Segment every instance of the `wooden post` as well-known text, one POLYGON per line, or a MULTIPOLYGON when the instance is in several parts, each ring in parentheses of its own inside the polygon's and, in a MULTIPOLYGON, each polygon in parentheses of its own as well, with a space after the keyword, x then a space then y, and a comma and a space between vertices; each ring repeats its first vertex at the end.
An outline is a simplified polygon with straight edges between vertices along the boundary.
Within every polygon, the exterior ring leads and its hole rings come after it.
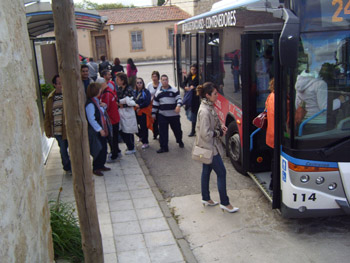
POLYGON ((82 238, 82 246, 86 263, 98 263, 103 262, 103 254, 102 241, 100 232, 95 198, 94 181, 92 175, 88 137, 87 122, 85 112, 85 93, 80 74, 80 68, 78 56, 77 38, 75 18, 73 0, 52 0, 52 7, 54 22, 59 72, 63 88, 63 95, 64 109, 71 162, 73 174, 73 184, 82 238))

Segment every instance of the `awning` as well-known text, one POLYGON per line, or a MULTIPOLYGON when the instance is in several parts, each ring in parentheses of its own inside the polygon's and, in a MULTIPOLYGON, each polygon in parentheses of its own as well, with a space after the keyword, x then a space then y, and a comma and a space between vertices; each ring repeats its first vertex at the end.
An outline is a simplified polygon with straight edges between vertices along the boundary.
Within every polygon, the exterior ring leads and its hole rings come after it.
MULTIPOLYGON (((34 2, 36 3, 29 4, 25 6, 26 12, 28 30, 30 38, 35 38, 38 36, 48 32, 54 31, 54 24, 53 15, 52 11, 51 4, 47 2, 34 2)), ((107 21, 107 17, 102 17, 98 14, 96 10, 75 9, 76 25, 77 29, 98 30, 102 30, 104 26, 107 21)))

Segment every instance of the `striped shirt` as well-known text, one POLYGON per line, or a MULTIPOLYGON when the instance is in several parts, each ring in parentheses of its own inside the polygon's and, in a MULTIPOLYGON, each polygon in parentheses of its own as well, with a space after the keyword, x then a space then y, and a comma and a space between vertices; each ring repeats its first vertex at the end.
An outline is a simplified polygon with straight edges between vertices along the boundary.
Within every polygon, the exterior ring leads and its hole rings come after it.
POLYGON ((54 135, 62 135, 63 117, 63 95, 61 94, 55 93, 54 98, 53 96, 52 116, 53 114, 53 129, 54 135))
POLYGON ((175 108, 178 106, 182 107, 182 100, 180 94, 178 90, 170 86, 169 85, 168 89, 164 89, 163 87, 155 93, 153 104, 152 113, 152 115, 156 115, 156 113, 158 113, 166 117, 179 116, 180 114, 175 112, 175 108))

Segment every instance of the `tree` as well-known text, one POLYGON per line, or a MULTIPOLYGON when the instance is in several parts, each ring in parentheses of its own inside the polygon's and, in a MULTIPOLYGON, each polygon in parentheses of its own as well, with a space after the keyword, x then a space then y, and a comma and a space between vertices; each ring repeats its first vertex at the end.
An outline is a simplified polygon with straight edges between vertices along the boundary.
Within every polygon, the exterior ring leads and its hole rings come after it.
POLYGON ((60 77, 64 88, 63 95, 64 110, 67 127, 67 134, 73 174, 74 191, 78 213, 82 239, 82 246, 84 254, 85 263, 103 263, 103 250, 96 205, 95 196, 94 181, 92 175, 90 159, 90 153, 88 141, 87 121, 85 115, 85 96, 83 84, 80 77, 80 69, 78 59, 78 51, 76 27, 73 0, 52 0, 52 8, 55 27, 56 47, 60 77))
POLYGON ((158 6, 162 6, 164 4, 165 0, 158 0, 157 3, 158 6))

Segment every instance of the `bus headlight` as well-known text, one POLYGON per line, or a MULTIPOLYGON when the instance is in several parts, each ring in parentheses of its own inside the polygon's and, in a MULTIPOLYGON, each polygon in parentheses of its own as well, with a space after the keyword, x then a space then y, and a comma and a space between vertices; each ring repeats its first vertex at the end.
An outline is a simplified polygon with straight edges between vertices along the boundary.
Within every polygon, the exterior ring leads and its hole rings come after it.
POLYGON ((302 183, 307 183, 308 182, 310 178, 309 175, 303 174, 305 175, 301 175, 300 180, 302 183))
POLYGON ((328 189, 331 190, 335 190, 337 188, 337 184, 334 182, 330 184, 329 183, 328 189))
POLYGON ((321 177, 317 177, 316 180, 316 184, 319 184, 317 185, 324 183, 325 180, 324 177, 320 176, 321 177))

